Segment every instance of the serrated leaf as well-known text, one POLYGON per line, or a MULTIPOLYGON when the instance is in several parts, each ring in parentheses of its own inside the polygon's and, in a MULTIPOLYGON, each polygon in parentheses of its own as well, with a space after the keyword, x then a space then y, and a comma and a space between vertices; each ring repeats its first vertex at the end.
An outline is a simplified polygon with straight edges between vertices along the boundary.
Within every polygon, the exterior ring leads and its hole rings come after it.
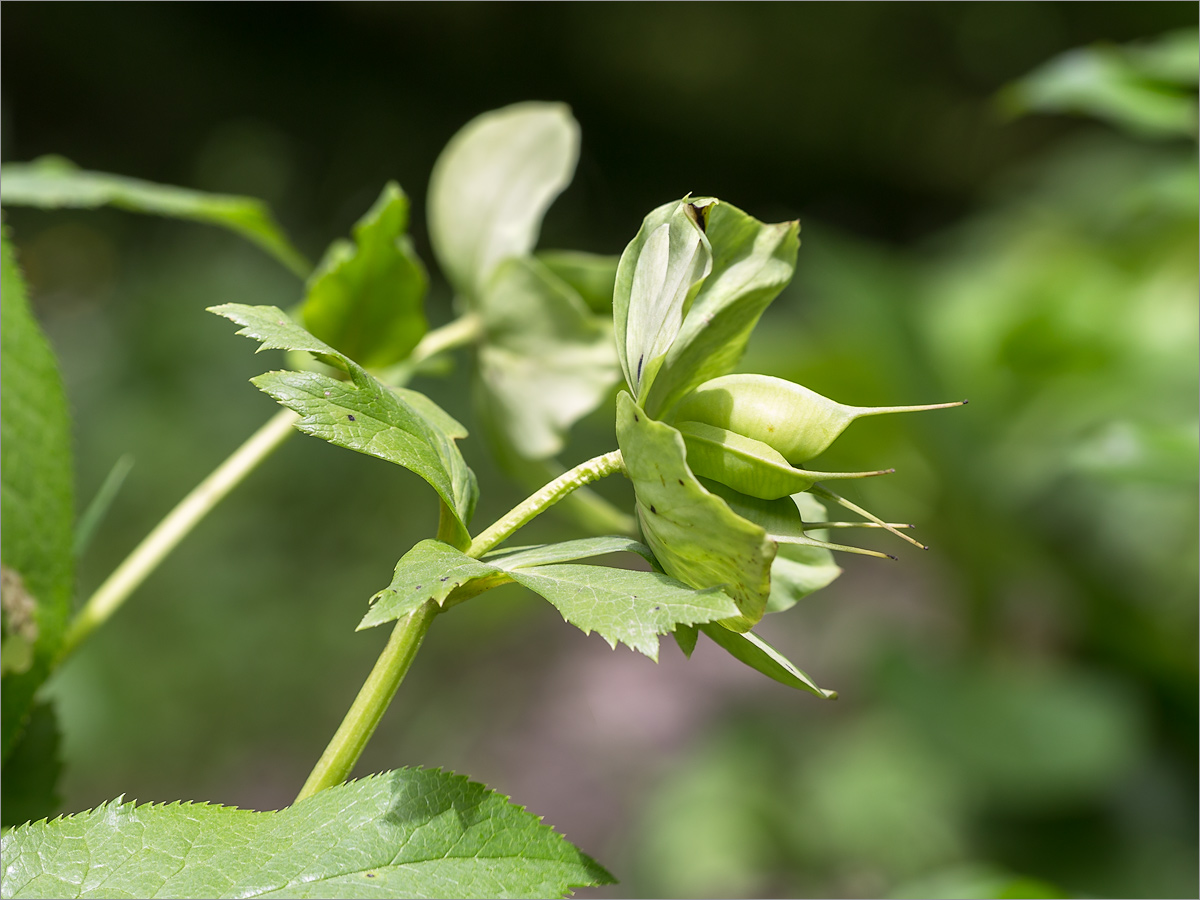
POLYGON ((422 305, 428 282, 427 275, 406 234, 409 220, 409 200, 397 184, 389 182, 372 208, 353 226, 354 241, 334 241, 311 277, 300 315, 307 330, 368 368, 387 366, 406 358, 428 329, 422 305))
POLYGON ((699 624, 699 628, 707 636, 741 662, 777 681, 791 687, 811 692, 824 699, 836 699, 836 692, 823 689, 816 685, 809 676, 793 664, 765 641, 751 632, 737 633, 716 624, 699 624))
POLYGON ((666 574, 696 588, 722 587, 736 602, 740 614, 728 620, 728 626, 746 631, 763 616, 770 590, 770 571, 776 548, 764 529, 734 514, 723 500, 706 490, 687 467, 684 440, 676 429, 648 417, 624 391, 618 397, 617 436, 627 473, 633 484, 637 500, 637 514, 645 538, 666 574))
POLYGON ((706 232, 712 248, 712 268, 696 295, 645 399, 644 408, 654 417, 665 413, 682 397, 707 380, 728 373, 742 356, 750 335, 764 310, 792 279, 799 242, 799 223, 795 221, 766 225, 733 206, 722 202, 712 205, 706 232))
POLYGON ((8 758, 3 762, 3 774, 0 780, 0 826, 9 827, 54 815, 62 804, 56 787, 63 768, 59 753, 60 735, 55 709, 48 703, 36 703, 32 710, 26 725, 8 758))
POLYGON ((2 757, 7 759, 30 711, 35 692, 47 676, 61 643, 69 613, 74 571, 73 540, 74 511, 70 424, 62 383, 53 352, 32 315, 23 280, 6 235, 0 238, 0 487, 0 513, 4 536, 2 547, 3 583, 0 593, 6 656, 2 686, 2 757), (26 658, 13 667, 11 654, 17 650, 19 640, 26 658))
POLYGON ((649 547, 628 537, 618 536, 602 536, 534 546, 508 548, 483 555, 483 560, 504 569, 523 568, 571 561, 618 552, 635 552, 654 565, 655 561, 649 547))
POLYGON ((350 383, 316 372, 271 371, 251 381, 275 400, 303 416, 296 425, 297 429, 340 446, 393 462, 418 474, 436 490, 457 520, 457 538, 465 544, 469 539, 467 528, 478 494, 476 480, 453 440, 466 434, 464 427, 426 397, 409 390, 394 390, 384 385, 351 359, 308 333, 276 307, 227 304, 209 309, 245 327, 236 333, 260 340, 262 347, 307 352, 350 375, 350 383))
POLYGON ((475 299, 499 262, 507 258, 528 255, 535 245, 546 209, 572 179, 579 152, 579 129, 566 104, 531 102, 516 104, 478 116, 459 131, 446 146, 435 165, 430 179, 428 207, 430 241, 446 278, 458 292, 475 299))
POLYGON ((20 827, 3 836, 3 897, 283 897, 326 898, 435 897, 562 897, 573 888, 614 882, 608 872, 531 814, 467 778, 436 770, 403 769, 332 788, 278 812, 258 812, 203 804, 141 805, 116 801, 85 813, 20 827))
POLYGON ((589 634, 595 630, 614 648, 618 641, 658 661, 658 636, 673 631, 678 625, 712 621, 737 615, 737 607, 729 596, 718 589, 694 590, 665 574, 585 565, 556 564, 532 568, 514 568, 508 571, 513 579, 551 602, 567 621, 589 634))
POLYGON ((82 170, 62 157, 43 157, 31 163, 9 163, 0 167, 0 203, 48 208, 96 208, 109 205, 126 210, 218 225, 239 234, 260 247, 302 278, 308 275, 311 265, 291 244, 263 202, 249 197, 208 193, 105 173, 82 170))
POLYGON ((457 519, 459 540, 468 538, 467 528, 478 494, 475 476, 463 459, 453 439, 397 394, 360 370, 365 377, 351 384, 320 373, 283 371, 269 372, 251 379, 254 384, 278 402, 302 415, 295 428, 331 443, 394 463, 415 472, 434 488, 457 519))
POLYGON ((469 557, 444 542, 433 540, 422 540, 411 549, 397 562, 391 584, 372 598, 372 606, 358 626, 360 630, 399 619, 431 599, 441 606, 451 592, 472 580, 496 574, 496 566, 469 557))
POLYGON ((577 293, 545 266, 531 258, 512 258, 500 263, 478 300, 484 334, 478 353, 481 405, 487 412, 493 429, 522 457, 542 460, 561 452, 567 432, 576 421, 597 408, 620 377, 609 320, 593 316, 577 293))
POLYGON ((736 614, 737 608, 728 596, 717 590, 697 591, 659 572, 642 572, 610 567, 585 565, 537 564, 539 560, 576 559, 590 555, 623 551, 648 552, 647 548, 626 538, 608 537, 519 550, 477 561, 445 543, 429 540, 420 542, 398 562, 391 585, 374 597, 374 605, 359 625, 360 629, 394 621, 429 600, 444 604, 452 592, 478 579, 491 579, 497 584, 516 581, 550 601, 568 621, 588 634, 596 630, 612 647, 619 641, 657 660, 658 635, 672 631, 679 623, 707 622, 736 614))
POLYGON ((613 301, 615 340, 623 373, 632 393, 639 401, 643 400, 679 331, 690 306, 713 266, 712 247, 705 233, 704 220, 714 200, 685 198, 659 207, 646 216, 638 233, 623 252, 618 266, 613 301))
POLYGON ((534 257, 575 290, 593 312, 611 318, 617 270, 619 256, 593 254, 580 251, 558 251, 538 251, 534 257))

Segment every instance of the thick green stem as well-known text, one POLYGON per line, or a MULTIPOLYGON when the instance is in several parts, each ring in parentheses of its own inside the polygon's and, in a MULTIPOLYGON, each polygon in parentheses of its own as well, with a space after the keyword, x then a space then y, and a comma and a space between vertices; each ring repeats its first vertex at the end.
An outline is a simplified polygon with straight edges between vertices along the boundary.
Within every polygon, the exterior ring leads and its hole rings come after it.
POLYGON ((502 542, 535 517, 578 488, 624 469, 623 460, 619 449, 582 463, 555 479, 533 494, 475 538, 465 552, 469 557, 478 558, 502 542))
POLYGON ((182 500, 142 541, 91 596, 69 625, 59 656, 59 663, 97 628, 107 620, 189 532, 236 486, 293 432, 293 423, 299 418, 296 413, 286 409, 278 412, 182 500))
POLYGON ((437 604, 432 599, 398 622, 388 642, 347 714, 296 798, 296 803, 322 790, 341 784, 348 778, 409 668, 432 621, 439 611, 437 604))
MULTIPOLYGON (((287 409, 278 412, 191 492, 155 527, 92 595, 70 623, 57 662, 61 663, 77 646, 110 617, 193 528, 254 469, 296 431, 291 427, 300 417, 287 409)), ((416 365, 436 354, 473 341, 480 335, 480 324, 476 314, 468 314, 426 334, 403 366, 390 373, 389 383, 402 384, 410 378, 416 365)))

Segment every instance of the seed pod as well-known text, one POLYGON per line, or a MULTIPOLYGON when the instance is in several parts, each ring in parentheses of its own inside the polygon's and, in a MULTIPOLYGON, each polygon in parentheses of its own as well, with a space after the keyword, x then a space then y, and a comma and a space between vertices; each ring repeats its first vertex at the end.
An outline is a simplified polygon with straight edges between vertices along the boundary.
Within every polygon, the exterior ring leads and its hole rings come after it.
POLYGON ((859 407, 847 406, 828 399, 800 385, 775 377, 753 374, 733 374, 719 377, 704 383, 680 402, 675 413, 676 419, 706 424, 728 430, 766 444, 781 454, 789 464, 798 465, 815 457, 828 448, 852 421, 861 417, 886 413, 935 409, 961 405, 967 401, 919 406, 891 407, 859 407))
POLYGON ((723 499, 734 513, 766 529, 769 538, 779 543, 799 544, 883 558, 895 559, 891 554, 818 540, 806 534, 807 525, 803 521, 795 501, 790 497, 772 500, 766 500, 746 495, 718 482, 701 477, 700 482, 705 488, 723 499))
POLYGON ((717 481, 749 496, 767 500, 778 499, 808 490, 818 481, 860 478, 886 474, 892 470, 851 473, 829 473, 793 468, 779 452, 764 443, 726 429, 686 420, 675 425, 686 441, 688 467, 697 475, 717 481))

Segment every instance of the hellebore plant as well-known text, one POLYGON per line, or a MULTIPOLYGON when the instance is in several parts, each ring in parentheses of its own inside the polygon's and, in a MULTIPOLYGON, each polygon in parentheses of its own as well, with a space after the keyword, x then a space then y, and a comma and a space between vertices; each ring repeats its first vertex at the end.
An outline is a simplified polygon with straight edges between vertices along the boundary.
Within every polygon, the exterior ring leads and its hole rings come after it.
MULTIPOLYGON (((40 649, 11 695, 26 704, 10 723, 6 682, 5 765, 34 715, 35 686, 120 605, 194 523, 293 430, 395 463, 423 477, 441 500, 436 534, 410 548, 368 606, 359 629, 394 623, 387 645, 291 808, 275 813, 113 803, 92 812, 19 826, 4 837, 3 896, 155 895, 160 896, 546 896, 612 880, 608 873, 537 820, 483 788, 444 772, 405 769, 345 784, 437 616, 502 584, 516 582, 546 599, 574 626, 657 659, 660 636, 671 634, 689 656, 702 632, 742 662, 777 680, 824 698, 835 697, 750 631, 766 613, 783 611, 839 575, 831 550, 883 555, 830 542, 824 504, 831 501, 864 514, 867 526, 897 529, 838 497, 822 483, 883 472, 833 473, 804 469, 857 417, 899 410, 840 406, 800 386, 767 376, 731 374, 759 318, 793 276, 799 223, 766 224, 717 199, 686 197, 653 210, 620 258, 535 250, 542 216, 575 171, 580 132, 565 106, 522 104, 478 117, 450 142, 433 171, 428 205, 430 238, 442 272, 456 292, 459 318, 430 333, 422 307, 428 278, 407 237, 408 199, 390 183, 347 241, 335 242, 309 277, 303 303, 290 315, 277 307, 229 303, 211 308, 267 349, 282 349, 293 368, 259 375, 252 382, 284 408, 155 529, 55 640, 40 649), (479 487, 457 446, 468 430, 425 395, 405 386, 426 360, 460 346, 473 346, 480 422, 502 465, 519 478, 550 480, 482 531, 471 530, 479 487), (622 373, 627 387, 616 396, 616 449, 565 470, 556 460, 572 424, 608 400, 622 373), (560 502, 596 536, 533 546, 504 546, 522 526, 560 502), (630 478, 636 497, 634 516, 587 492, 587 484, 617 472, 630 478), (579 560, 627 552, 639 569, 583 563, 579 560)), ((4 168, 4 202, 47 206, 111 204, 219 222, 248 234, 296 270, 308 268, 267 218, 218 198, 73 170, 60 161, 4 168)), ((10 309, 33 329, 6 243, 4 301, 7 362, 10 309)), ((30 566, 8 556, 4 565, 28 580, 30 566)))

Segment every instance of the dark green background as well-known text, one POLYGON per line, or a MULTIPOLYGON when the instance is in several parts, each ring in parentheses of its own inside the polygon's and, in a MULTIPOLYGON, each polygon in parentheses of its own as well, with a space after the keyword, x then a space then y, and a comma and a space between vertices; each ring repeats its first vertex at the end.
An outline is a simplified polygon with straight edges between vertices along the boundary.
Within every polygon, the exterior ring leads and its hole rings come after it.
MULTIPOLYGON (((972 396, 967 410, 857 425, 830 455, 831 468, 897 466, 891 482, 855 489, 854 498, 890 518, 919 522, 930 553, 896 549, 898 564, 846 557, 841 580, 763 628, 768 637, 842 699, 830 705, 791 692, 704 648, 688 663, 667 641, 659 666, 571 629, 547 605, 510 587, 439 620, 360 770, 440 764, 483 781, 542 815, 623 879, 613 895, 815 896, 1044 894, 1194 896, 1197 889, 1195 455, 1188 444, 1156 471, 1112 484, 1067 464, 1106 421, 1195 411, 1195 350, 1140 352, 1112 310, 1150 297, 1123 290, 1195 264, 1195 212, 1135 216, 1117 202, 1194 165, 1194 142, 1140 142, 1086 119, 1001 116, 994 92, 1057 53, 1091 42, 1142 39, 1197 22, 1196 3, 828 4, 5 4, 3 9, 3 161, 60 153, 87 168, 265 198, 311 258, 364 212, 389 178, 414 197, 414 241, 428 263, 423 197, 430 167, 446 140, 476 113, 528 98, 569 102, 584 131, 576 181, 549 213, 541 245, 618 253, 651 207, 686 192, 717 195, 766 220, 803 219, 797 279, 764 320, 745 367, 790 377, 851 403, 914 403, 972 396), (977 288, 981 322, 1022 291, 1043 299, 1010 321, 995 357, 955 362, 961 339, 938 324, 939 304, 967 310, 977 288), (1004 255, 1028 233, 1046 236, 1037 249, 1004 255), (1060 437, 1054 422, 1085 417, 1060 437)), ((65 811, 121 795, 142 800, 202 799, 263 809, 289 803, 386 637, 352 630, 399 554, 435 527, 434 496, 414 476, 308 439, 295 438, 215 512, 65 669, 54 686, 66 729, 65 811)), ((220 302, 295 304, 303 287, 269 259, 220 231, 120 214, 6 211, 37 309, 61 358, 76 423, 80 502, 89 499, 119 455, 132 453, 136 466, 80 570, 84 598, 159 517, 273 411, 246 379, 277 364, 202 309, 220 302)), ((520 498, 473 438, 464 448, 484 487, 476 523, 485 523, 520 498)), ((448 378, 418 385, 470 424, 466 356, 448 378)), ((611 407, 580 426, 566 462, 612 448, 611 407)), ((436 272, 428 307, 434 323, 450 318, 447 291, 436 272)), ((563 535, 561 524, 540 521, 528 538, 563 535)))

